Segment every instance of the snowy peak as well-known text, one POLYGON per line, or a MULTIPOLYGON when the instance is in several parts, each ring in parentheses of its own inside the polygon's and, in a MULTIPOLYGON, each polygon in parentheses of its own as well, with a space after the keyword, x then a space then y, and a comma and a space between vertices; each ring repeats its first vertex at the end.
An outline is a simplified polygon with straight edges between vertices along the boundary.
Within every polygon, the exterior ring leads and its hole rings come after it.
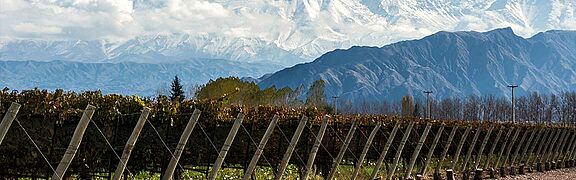
POLYGON ((6 61, 10 60, 14 61, 29 60, 46 61, 59 60, 79 62, 110 62, 114 63, 125 62, 158 63, 172 63, 176 61, 180 61, 194 59, 224 59, 248 63, 260 63, 264 62, 284 66, 286 66, 304 61, 303 59, 288 52, 276 46, 273 43, 253 38, 229 38, 211 35, 204 35, 192 36, 188 34, 172 34, 170 35, 161 35, 139 36, 124 42, 111 42, 102 40, 88 41, 81 40, 59 41, 33 40, 2 40, 0 48, 0 60, 6 61))

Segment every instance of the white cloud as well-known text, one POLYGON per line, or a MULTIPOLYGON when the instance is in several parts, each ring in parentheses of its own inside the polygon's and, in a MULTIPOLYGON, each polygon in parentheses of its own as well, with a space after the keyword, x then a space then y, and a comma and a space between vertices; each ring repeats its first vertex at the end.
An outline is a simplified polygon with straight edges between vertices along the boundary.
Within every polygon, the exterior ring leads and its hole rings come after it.
MULTIPOLYGON (((560 29, 576 29, 576 22, 573 18, 545 27, 534 28, 517 23, 511 9, 463 9, 459 6, 445 5, 431 9, 421 3, 411 4, 377 2, 378 7, 368 7, 358 1, 319 1, 307 0, 301 1, 271 0, 0 0, 0 37, 17 38, 66 39, 98 39, 121 40, 144 34, 172 33, 211 34, 236 37, 258 38, 276 43, 287 50, 292 50, 303 47, 316 53, 316 49, 340 48, 350 45, 383 45, 392 41, 422 37, 441 30, 469 30, 484 31, 499 27, 511 27, 518 33, 524 36, 529 36, 539 31, 551 28, 560 29), (329 41, 335 47, 316 47, 314 41, 329 41), (391 15, 370 10, 375 8, 396 9, 391 15)), ((547 13, 545 9, 537 13, 547 13)), ((574 9, 573 5, 565 5, 574 9)), ((565 13, 573 12, 566 9, 565 13)))

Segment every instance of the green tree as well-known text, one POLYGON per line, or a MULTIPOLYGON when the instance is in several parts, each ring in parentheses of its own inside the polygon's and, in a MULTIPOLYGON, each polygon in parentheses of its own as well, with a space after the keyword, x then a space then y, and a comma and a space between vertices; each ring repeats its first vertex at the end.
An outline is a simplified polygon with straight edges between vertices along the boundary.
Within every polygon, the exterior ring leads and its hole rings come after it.
POLYGON ((308 93, 307 92, 306 106, 313 106, 321 109, 325 109, 328 105, 326 100, 325 91, 325 82, 321 79, 314 81, 313 83, 310 87, 308 93))
POLYGON ((179 79, 176 75, 171 85, 171 93, 170 100, 174 102, 179 101, 177 102, 182 102, 185 98, 185 97, 182 84, 181 84, 179 79))

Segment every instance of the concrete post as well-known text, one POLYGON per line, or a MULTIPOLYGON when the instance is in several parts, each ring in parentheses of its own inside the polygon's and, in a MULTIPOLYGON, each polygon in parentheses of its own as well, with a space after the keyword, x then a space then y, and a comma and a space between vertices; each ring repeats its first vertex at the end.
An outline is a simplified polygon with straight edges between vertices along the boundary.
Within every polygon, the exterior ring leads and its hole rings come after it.
MULTIPOLYGON (((201 111, 197 109, 196 108, 189 120, 179 140, 179 142, 174 152, 174 155, 168 165, 164 175, 162 179, 164 180, 168 180, 172 179, 172 177, 178 163, 182 153, 183 152, 189 138, 194 128, 197 123, 201 113, 201 111)), ((239 114, 238 118, 243 118, 243 115, 239 114)))
POLYGON ((378 131, 381 126, 381 124, 377 124, 372 131, 369 136, 361 154, 355 167, 352 175, 351 180, 355 180, 357 177, 363 163, 363 161, 371 145, 374 138, 378 131))
POLYGON ((350 129, 347 134, 347 135, 339 152, 334 162, 333 163, 331 170, 327 178, 327 180, 331 180, 333 179, 338 167, 344 156, 348 148, 348 146, 352 139, 357 128, 357 121, 353 121, 350 129))
POLYGON ((114 180, 120 180, 122 176, 126 167, 130 156, 134 146, 138 138, 140 133, 144 126, 150 111, 150 108, 144 107, 137 123, 131 134, 131 135, 128 140, 123 151, 123 153, 115 171, 114 178, 114 180))
POLYGON ((272 134, 278 120, 278 115, 275 115, 269 125, 257 148, 245 173, 243 177, 243 180, 249 180, 254 170, 255 169, 260 157, 262 154, 267 143, 267 142, 272 134))
POLYGON ((208 180, 212 180, 216 179, 219 170, 224 161, 225 158, 234 140, 240 126, 243 120, 244 116, 241 112, 237 117, 228 135, 215 163, 209 176, 208 175, 208 180))
POLYGON ((275 180, 280 180, 289 162, 293 152, 299 140, 301 134, 305 126, 307 120, 307 116, 303 116, 299 123, 297 128, 291 140, 288 148, 284 155, 278 170, 276 174, 275 180))
POLYGON ((321 145, 324 134, 327 127, 329 116, 327 115, 325 115, 322 122, 320 129, 316 136, 315 142, 309 154, 309 157, 306 166, 306 171, 303 178, 305 180, 307 180, 313 166, 316 155, 320 146, 321 145))
POLYGON ((81 118, 74 132, 74 134, 66 151, 56 170, 56 173, 52 177, 52 179, 59 180, 63 179, 66 171, 73 159, 82 140, 85 131, 95 111, 96 107, 91 105, 87 105, 86 109, 85 109, 81 118))
POLYGON ((376 179, 377 176, 382 163, 383 163, 384 159, 387 154, 388 150, 391 145, 400 126, 400 122, 398 121, 396 121, 395 125, 387 140, 387 141, 381 153, 371 174, 371 179, 376 179))
POLYGON ((9 129, 14 119, 15 119, 21 105, 13 102, 6 113, 5 114, 1 123, 0 124, 0 145, 1 145, 3 140, 9 129))

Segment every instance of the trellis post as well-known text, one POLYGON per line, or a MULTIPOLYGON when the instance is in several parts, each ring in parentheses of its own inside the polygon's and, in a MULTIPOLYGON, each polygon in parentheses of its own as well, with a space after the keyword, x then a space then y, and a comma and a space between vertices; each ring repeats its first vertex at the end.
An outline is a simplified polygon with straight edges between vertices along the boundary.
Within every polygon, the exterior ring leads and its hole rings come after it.
POLYGON ((114 180, 120 180, 122 176, 126 167, 130 156, 134 146, 145 123, 150 111, 150 108, 144 107, 137 123, 131 134, 131 135, 128 140, 123 151, 123 153, 114 174, 114 180))
POLYGON ((504 131, 505 127, 501 127, 498 132, 494 143, 492 144, 489 152, 486 157, 486 161, 484 165, 484 169, 487 169, 489 166, 491 161, 491 157, 495 150, 500 140, 501 136, 504 131))
POLYGON ((435 172, 435 177, 439 176, 439 174, 440 170, 443 165, 447 154, 450 146, 457 131, 458 127, 459 126, 454 125, 451 131, 445 146, 444 147, 443 151, 440 157, 440 159, 438 165, 437 164, 434 174, 435 172))
POLYGON ((1 123, 0 124, 0 145, 2 144, 3 140, 9 129, 14 119, 15 119, 21 105, 17 103, 13 102, 12 102, 8 110, 5 114, 1 123))
POLYGON ((498 167, 503 156, 505 151, 508 144, 511 140, 510 136, 515 130, 517 131, 520 129, 512 128, 506 135, 502 145, 500 149, 496 163, 495 162, 494 167, 498 168, 498 167))
POLYGON ((524 145, 524 140, 526 140, 527 134, 532 132, 532 130, 530 129, 526 130, 525 130, 523 135, 515 149, 513 156, 512 154, 512 159, 510 163, 510 174, 515 174, 515 168, 514 164, 519 152, 522 147, 523 143, 524 145))
POLYGON ((371 174, 371 179, 376 179, 376 177, 378 174, 379 170, 392 143, 399 128, 401 123, 398 121, 396 121, 395 125, 387 140, 387 141, 381 153, 371 174))
POLYGON ((563 156, 563 160, 561 161, 566 162, 567 160, 571 160, 572 159, 568 159, 573 151, 574 149, 574 141, 576 137, 576 132, 575 134, 573 129, 570 131, 574 134, 573 135, 568 146, 568 150, 566 152, 563 156))
POLYGON ((398 148, 396 152, 396 154, 394 158, 393 163, 388 172, 386 179, 391 180, 396 169, 396 167, 401 157, 401 154, 408 138, 415 123, 413 120, 408 126, 406 130, 398 148))
POLYGON ((476 142, 479 137, 480 134, 482 130, 482 126, 480 123, 479 126, 477 129, 472 141, 465 157, 464 163, 462 169, 463 172, 467 171, 466 167, 467 169, 468 162, 472 154, 472 152, 474 149, 476 142))
POLYGON ((540 130, 535 128, 534 127, 526 145, 520 155, 520 160, 521 165, 525 165, 526 164, 525 157, 529 153, 528 150, 532 147, 534 146, 533 143, 535 139, 533 138, 537 137, 540 132, 540 130))
POLYGON ((466 129, 464 133, 461 138, 456 150, 452 164, 451 169, 455 170, 456 165, 459 159, 459 156, 465 142, 466 142, 467 138, 468 135, 472 128, 473 127, 469 125, 466 129))
POLYGON ((272 134, 274 129, 277 124, 278 119, 278 115, 275 115, 269 125, 257 148, 243 177, 243 180, 248 180, 250 179, 253 172, 256 167, 260 157, 262 154, 267 143, 267 142, 272 134))
MULTIPOLYGON (((167 180, 172 179, 172 177, 178 163, 182 153, 184 150, 188 140, 194 128, 197 123, 201 113, 201 111, 197 109, 195 109, 186 126, 179 140, 179 142, 174 152, 174 155, 168 165, 164 175, 162 179, 167 180)), ((239 115, 238 119, 243 117, 244 116, 239 115)))
POLYGON ((564 146, 566 143, 566 142, 570 135, 570 131, 567 129, 565 129, 564 132, 564 134, 560 143, 557 147, 555 154, 552 158, 552 161, 557 161, 564 148, 564 146))
POLYGON ((481 145, 474 165, 474 169, 477 170, 476 172, 478 172, 478 167, 479 167, 482 155, 483 152, 489 139, 492 132, 495 127, 493 123, 489 128, 488 132, 487 133, 484 138, 484 139, 481 145))
POLYGON ((213 166, 212 170, 209 176, 208 175, 208 180, 212 180, 216 179, 219 170, 222 165, 227 154, 234 140, 240 126, 243 120, 244 116, 241 112, 237 117, 226 139, 224 144, 221 149, 217 159, 213 166))
POLYGON ((63 177, 68 167, 72 161, 82 140, 85 131, 95 111, 96 107, 91 105, 87 105, 86 109, 85 109, 81 118, 74 132, 73 136, 65 153, 57 168, 55 173, 52 177, 52 179, 56 179, 60 180, 64 178, 63 177))
POLYGON ((406 175, 406 179, 408 179, 411 177, 411 173, 413 169, 415 163, 420 151, 429 132, 432 125, 430 122, 428 122, 423 133, 420 138, 416 147, 411 157, 409 165, 407 171, 406 175))
POLYGON ((294 150, 299 140, 301 134, 305 126, 307 120, 307 116, 303 116, 300 121, 296 130, 290 142, 287 150, 284 155, 278 170, 276 174, 275 180, 280 180, 288 164, 294 150))
POLYGON ((332 180, 336 172, 339 165, 339 164, 343 158, 348 148, 348 146, 352 139, 354 135, 355 131, 357 127, 357 121, 353 121, 350 129, 348 132, 346 137, 340 150, 338 155, 333 163, 331 170, 327 178, 327 180, 332 180))
POLYGON ((532 164, 536 163, 536 167, 537 171, 541 171, 541 162, 538 160, 540 159, 542 150, 548 143, 546 143, 550 141, 551 135, 553 133, 552 129, 545 129, 544 131, 544 135, 540 141, 538 148, 534 157, 531 164, 532 164))
POLYGON ((555 134, 552 139, 549 139, 552 141, 548 141, 551 143, 548 143, 547 147, 544 152, 542 157, 540 160, 541 162, 545 164, 545 170, 549 170, 549 163, 547 162, 548 160, 549 155, 552 151, 555 144, 555 143, 560 135, 561 134, 561 130, 559 129, 554 129, 555 133, 555 134))
POLYGON ((427 171, 428 166, 432 158, 432 156, 436 147, 436 146, 439 141, 443 131, 445 127, 445 124, 442 124, 439 129, 435 137, 428 153, 423 167, 421 173, 422 176, 425 176, 427 171))
POLYGON ((315 161, 316 155, 320 146, 321 145, 324 134, 327 127, 329 116, 327 115, 326 114, 323 118, 323 120, 319 130, 316 136, 315 142, 309 154, 308 160, 306 166, 306 171, 304 174, 303 180, 307 180, 315 161))
POLYGON ((371 146, 373 140, 381 126, 381 125, 379 122, 373 129, 370 134, 368 138, 366 143, 355 167, 352 175, 351 180, 355 180, 361 168, 364 158, 365 158, 368 151, 371 146))

